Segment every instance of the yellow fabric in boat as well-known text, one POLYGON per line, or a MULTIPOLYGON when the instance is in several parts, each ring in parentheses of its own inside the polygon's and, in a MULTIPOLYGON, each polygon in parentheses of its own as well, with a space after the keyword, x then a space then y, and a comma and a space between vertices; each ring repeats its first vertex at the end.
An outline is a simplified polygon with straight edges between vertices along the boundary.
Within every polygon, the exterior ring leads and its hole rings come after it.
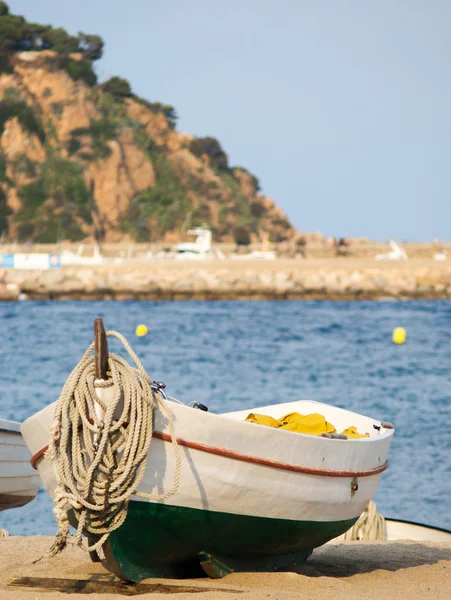
POLYGON ((290 413, 279 419, 281 429, 312 435, 319 436, 324 433, 335 433, 336 429, 331 423, 327 422, 324 416, 318 413, 314 413, 307 415, 302 415, 299 413, 293 412, 295 413, 290 413))
POLYGON ((354 426, 351 426, 341 432, 349 438, 353 439, 357 439, 370 437, 368 433, 362 434, 358 433, 357 428, 354 426))
MULTIPOLYGON (((327 422, 324 416, 318 413, 314 413, 307 415, 303 415, 294 411, 277 420, 270 416, 254 413, 250 413, 247 417, 245 421, 274 428, 278 428, 305 434, 320 436, 324 433, 336 433, 336 429, 331 423, 327 422)), ((345 435, 350 439, 357 439, 370 437, 368 433, 360 434, 355 426, 350 426, 341 433, 345 435)))
POLYGON ((270 427, 277 428, 280 426, 279 422, 275 419, 269 416, 251 413, 250 413, 246 419, 246 421, 253 423, 270 427))

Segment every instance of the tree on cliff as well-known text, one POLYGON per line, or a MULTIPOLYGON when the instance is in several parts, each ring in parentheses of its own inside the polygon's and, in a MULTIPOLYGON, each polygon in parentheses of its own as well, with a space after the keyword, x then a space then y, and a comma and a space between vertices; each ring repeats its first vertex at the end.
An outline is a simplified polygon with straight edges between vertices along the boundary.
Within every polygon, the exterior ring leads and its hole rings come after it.
POLYGON ((101 86, 104 91, 110 93, 115 96, 124 97, 129 97, 133 96, 131 87, 129 83, 126 79, 121 78, 117 76, 113 76, 104 83, 101 86))
POLYGON ((175 129, 178 117, 175 109, 173 106, 164 104, 159 102, 150 102, 143 98, 135 96, 135 100, 142 104, 148 108, 153 112, 159 114, 163 114, 168 123, 168 124, 171 129, 175 129))
POLYGON ((212 137, 206 137, 202 138, 195 138, 190 145, 190 151, 201 159, 205 154, 208 158, 211 166, 218 172, 228 172, 229 169, 228 164, 228 158, 218 141, 212 137))
POLYGON ((79 45, 83 52, 86 59, 91 60, 97 60, 101 58, 103 54, 104 43, 101 37, 97 35, 87 34, 79 31, 78 37, 79 41, 79 45))
POLYGON ((233 231, 234 240, 237 246, 246 246, 250 244, 251 240, 249 230, 242 226, 236 226, 233 231))
POLYGON ((252 216, 258 219, 262 217, 266 214, 267 210, 265 205, 260 201, 258 200, 254 200, 250 205, 250 209, 252 216))
POLYGON ((68 160, 55 153, 51 153, 40 167, 41 172, 39 176, 31 182, 19 188, 18 193, 21 200, 21 208, 14 214, 14 222, 19 239, 31 238, 42 243, 54 243, 61 235, 74 241, 82 239, 86 235, 81 227, 81 223, 89 226, 92 222, 92 201, 83 176, 83 170, 81 166, 73 161, 68 160))
POLYGON ((62 28, 58 28, 54 29, 50 27, 39 34, 41 42, 45 47, 53 50, 56 52, 64 54, 75 53, 80 51, 78 39, 70 35, 62 28))
POLYGON ((14 16, 9 14, 8 8, 4 3, 0 7, 3 11, 0 15, 0 49, 13 50, 19 49, 20 42, 27 39, 26 23, 23 17, 14 16))
POLYGON ((6 195, 2 188, 0 186, 0 236, 2 236, 4 232, 8 232, 8 222, 7 217, 13 212, 8 205, 6 195))
POLYGON ((252 184, 257 192, 262 190, 261 189, 260 183, 258 179, 255 175, 254 175, 247 169, 241 166, 235 166, 231 168, 232 172, 236 170, 240 171, 246 174, 251 178, 252 184))
POLYGON ((81 53, 87 59, 92 61, 101 58, 104 44, 100 36, 81 33, 76 37, 69 34, 62 28, 54 28, 49 25, 41 25, 27 22, 24 17, 10 14, 8 6, 5 2, 0 1, 0 49, 18 51, 32 50, 37 51, 50 49, 60 54, 81 53))

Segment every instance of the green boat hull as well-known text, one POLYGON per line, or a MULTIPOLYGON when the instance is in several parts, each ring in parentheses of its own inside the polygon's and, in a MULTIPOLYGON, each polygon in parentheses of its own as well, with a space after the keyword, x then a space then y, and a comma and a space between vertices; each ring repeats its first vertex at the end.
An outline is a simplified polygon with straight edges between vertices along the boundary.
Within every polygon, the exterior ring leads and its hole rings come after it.
POLYGON ((200 576, 221 577, 233 571, 270 571, 295 567, 303 563, 315 548, 348 530, 358 518, 329 522, 285 520, 233 514, 144 502, 130 501, 126 521, 119 529, 113 532, 104 547, 105 557, 110 569, 121 579, 136 582, 149 577, 186 578, 200 576))

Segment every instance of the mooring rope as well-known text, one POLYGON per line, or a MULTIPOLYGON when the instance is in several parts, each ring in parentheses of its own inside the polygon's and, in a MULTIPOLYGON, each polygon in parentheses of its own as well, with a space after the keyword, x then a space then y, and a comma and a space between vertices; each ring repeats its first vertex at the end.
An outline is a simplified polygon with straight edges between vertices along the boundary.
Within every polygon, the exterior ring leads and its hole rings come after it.
POLYGON ((90 345, 78 364, 69 376, 58 399, 50 435, 50 442, 46 457, 50 458, 57 477, 53 511, 59 528, 55 542, 48 554, 55 555, 65 547, 69 533, 68 512, 71 508, 78 523, 76 537, 78 545, 82 546, 82 533, 97 541, 85 549, 91 552, 100 549, 114 530, 120 527, 126 518, 129 500, 132 495, 154 501, 163 500, 176 492, 179 486, 181 462, 181 454, 174 430, 172 413, 162 398, 151 389, 152 381, 124 336, 114 331, 108 331, 105 335, 119 338, 136 366, 131 366, 123 357, 109 352, 108 359, 109 380, 95 380, 94 342, 90 345), (175 453, 176 462, 173 487, 168 492, 157 495, 147 494, 137 491, 145 472, 148 451, 153 437, 154 410, 158 407, 165 413, 175 453), (98 397, 95 389, 100 387, 114 387, 114 398, 105 405, 98 397), (103 409, 105 415, 100 420, 96 414, 96 405, 103 409))
POLYGON ((387 538, 386 524, 383 515, 377 512, 376 504, 371 500, 364 511, 351 529, 348 530, 344 535, 344 540, 348 541, 367 540, 386 540, 387 538))

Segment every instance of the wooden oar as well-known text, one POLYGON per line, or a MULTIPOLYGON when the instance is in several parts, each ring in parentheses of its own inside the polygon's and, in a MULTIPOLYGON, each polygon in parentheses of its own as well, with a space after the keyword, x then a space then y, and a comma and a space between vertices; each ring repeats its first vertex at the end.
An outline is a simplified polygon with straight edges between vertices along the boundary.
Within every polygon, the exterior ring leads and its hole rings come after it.
POLYGON ((104 326, 102 318, 96 318, 94 322, 94 331, 95 353, 95 373, 96 379, 108 379, 107 373, 108 369, 108 344, 104 326))

